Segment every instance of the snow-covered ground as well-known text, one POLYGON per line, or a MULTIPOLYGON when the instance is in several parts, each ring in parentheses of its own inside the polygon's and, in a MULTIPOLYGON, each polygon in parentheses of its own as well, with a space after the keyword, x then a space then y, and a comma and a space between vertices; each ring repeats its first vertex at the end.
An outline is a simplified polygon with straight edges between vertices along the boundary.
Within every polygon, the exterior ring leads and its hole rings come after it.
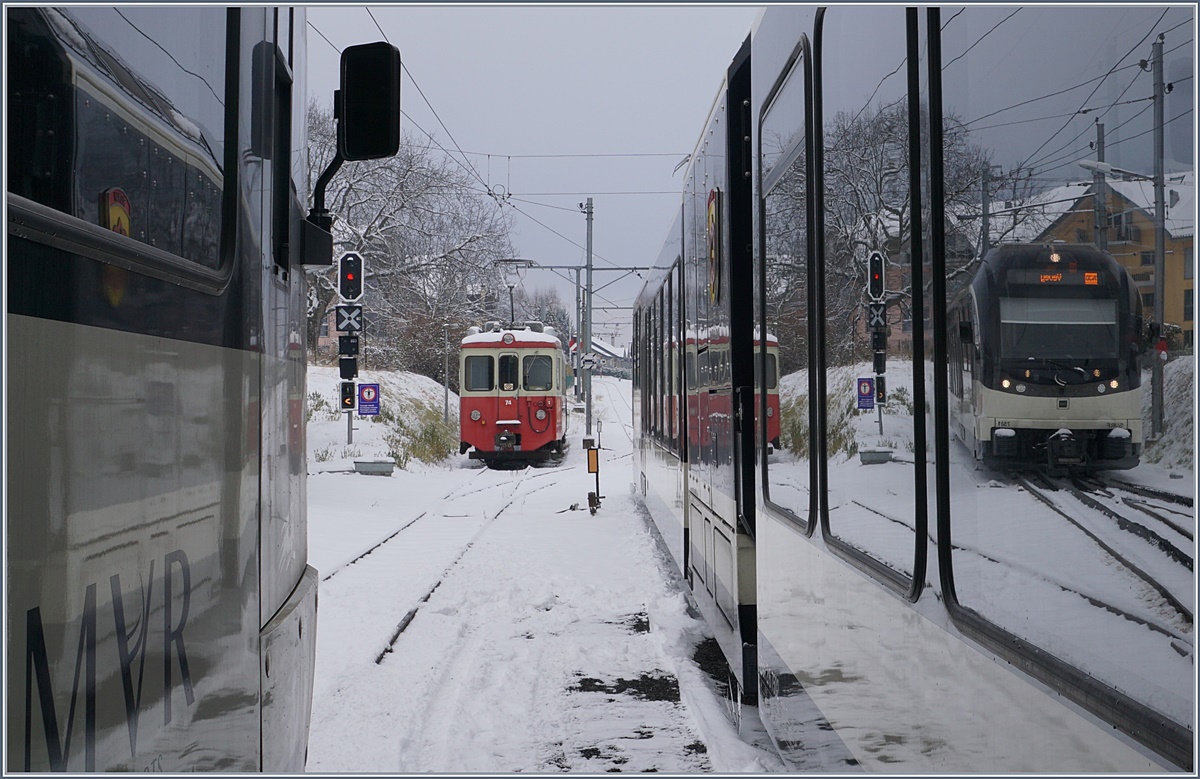
MULTIPOLYGON (((347 446, 345 418, 317 412, 309 422, 309 556, 321 575, 315 685, 308 771, 365 773, 466 772, 757 772, 780 770, 780 763, 752 723, 743 723, 741 738, 710 678, 692 658, 707 628, 688 613, 686 597, 664 562, 631 496, 630 383, 599 377, 595 383, 595 420, 600 430, 602 506, 594 517, 585 508, 596 477, 587 473, 582 420, 573 420, 572 449, 561 467, 492 472, 457 454, 439 466, 414 463, 388 478, 353 474, 353 460, 381 458, 386 452, 383 424, 357 420, 353 445, 347 446)), ((414 395, 441 410, 442 386, 410 373, 381 375, 383 405, 414 395)), ((336 370, 309 368, 309 390, 335 402, 336 370)), ((458 398, 450 396, 452 421, 458 398)))
MULTIPOLYGON (((658 771, 675 773, 779 771, 782 767, 755 723, 744 723, 739 736, 711 679, 693 658, 708 629, 688 612, 686 598, 631 498, 630 383, 613 379, 596 380, 596 424, 600 434, 602 507, 594 517, 585 508, 596 478, 586 472, 582 419, 574 419, 569 456, 560 467, 492 472, 457 454, 434 466, 413 461, 389 478, 352 474, 354 460, 383 458, 389 451, 386 425, 357 418, 352 446, 346 444, 346 417, 334 412, 338 380, 335 369, 309 367, 309 388, 331 408, 316 411, 308 423, 309 559, 321 574, 316 683, 308 764, 309 771, 397 773, 658 771)), ((1195 362, 1177 359, 1166 369, 1166 436, 1148 448, 1142 466, 1120 478, 1178 492, 1195 492, 1195 362)), ((410 413, 418 404, 442 412, 443 386, 414 374, 379 374, 383 404, 410 413)), ((889 446, 902 453, 910 444, 910 434, 888 422, 889 446)), ((964 568, 963 586, 975 605, 1003 609, 972 587, 964 568)), ((860 438, 869 443, 875 436, 872 417, 864 417, 860 438)), ((456 425, 457 396, 449 394, 448 415, 456 425)), ((873 534, 870 549, 883 543, 873 534)))

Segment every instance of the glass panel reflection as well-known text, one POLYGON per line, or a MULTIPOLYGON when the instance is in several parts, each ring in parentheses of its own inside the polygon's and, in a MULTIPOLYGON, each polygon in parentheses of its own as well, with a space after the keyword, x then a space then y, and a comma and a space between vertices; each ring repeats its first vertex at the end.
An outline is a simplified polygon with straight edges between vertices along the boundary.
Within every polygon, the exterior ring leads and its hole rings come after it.
POLYGON ((910 173, 904 8, 844 8, 828 14, 825 34, 836 40, 857 40, 870 30, 871 66, 867 68, 853 46, 826 52, 829 74, 823 86, 825 184, 824 339, 826 394, 825 416, 829 530, 833 535, 871 556, 899 575, 912 577, 915 539, 914 409, 913 404, 910 173), (868 296, 868 262, 872 252, 881 255, 878 295, 868 296))
POLYGON ((763 252, 759 260, 763 265, 759 303, 765 324, 756 330, 755 339, 760 361, 759 391, 766 393, 767 498, 802 520, 808 520, 811 495, 809 321, 808 185, 805 128, 804 60, 796 61, 762 119, 760 141, 762 178, 768 191, 762 203, 765 224, 763 252))
MULTIPOLYGON (((1181 347, 1188 322, 1181 307, 1153 311, 1156 238, 1165 245, 1161 282, 1180 284, 1193 237, 1176 228, 1179 209, 1156 210, 1150 181, 1159 165, 1178 201, 1193 203, 1193 7, 1028 7, 944 9, 943 26, 947 199, 947 241, 951 417, 950 485, 955 589, 961 605, 1178 723, 1192 723, 1194 700, 1194 514, 1181 526, 1180 506, 1127 492, 1121 482, 1158 483, 1182 493, 1168 480, 1161 449, 1149 457, 1152 369, 1156 340, 1147 324, 1152 319, 1181 347), (1163 75, 1188 86, 1164 95, 1162 146, 1154 144, 1155 42, 1162 44, 1163 75)), ((1196 484, 1191 452, 1168 463, 1186 485, 1196 484)), ((1177 305, 1185 298, 1167 286, 1166 302, 1177 305)))

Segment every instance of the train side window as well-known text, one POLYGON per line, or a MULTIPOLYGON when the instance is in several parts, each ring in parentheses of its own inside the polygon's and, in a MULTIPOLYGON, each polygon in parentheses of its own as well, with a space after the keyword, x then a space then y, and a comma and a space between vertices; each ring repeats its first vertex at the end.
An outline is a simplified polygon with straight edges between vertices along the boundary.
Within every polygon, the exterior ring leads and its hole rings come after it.
MULTIPOLYGON (((1104 701, 1104 717, 1129 716, 1124 726, 1176 744, 1191 761, 1195 704, 1193 539, 1129 505, 1146 499, 1124 493, 1121 483, 1153 480, 1164 464, 1147 464, 1149 414, 1143 422, 1143 355, 1126 347, 1139 337, 1141 314, 1130 295, 1143 253, 1155 245, 1154 222, 1108 223, 1106 254, 1076 243, 1075 226, 1094 223, 1093 201, 1074 198, 1094 180, 1075 160, 1095 158, 1088 141, 1103 137, 1110 159, 1127 171, 1154 171, 1153 111, 1120 113, 1129 97, 1149 98, 1151 74, 1142 70, 1161 35, 1165 73, 1192 71, 1194 7, 1026 6, 1015 9, 969 6, 941 16, 944 161, 944 293, 951 323, 947 341, 953 352, 947 374, 949 447, 945 464, 947 521, 938 534, 952 579, 950 611, 961 627, 980 633, 1003 652, 1021 654, 1008 662, 1036 667, 1070 696, 1104 701), (1086 471, 1086 482, 1049 476, 1054 492, 1037 477, 1022 482, 1021 472, 1044 471, 1086 471), (1121 99, 1117 73, 1137 74, 1130 96, 1121 99), (1059 214, 1047 220, 1039 204, 1062 200, 1059 214), (1053 151, 1075 145, 1082 153, 1059 159, 1053 151), (993 215, 1003 208, 1002 218, 980 219, 981 198, 993 215), (1119 530, 1135 523, 1153 536, 1119 530), (956 328, 969 321, 973 343, 956 328), (1006 73, 999 91, 992 75, 1006 73), (1062 241, 1066 257, 1050 251, 1062 241)), ((1192 89, 1174 90, 1165 97, 1165 116, 1181 116, 1181 135, 1194 129, 1192 89)), ((1148 185, 1132 208, 1109 177, 1108 208, 1134 216, 1152 208, 1148 185)), ((1159 151, 1166 174, 1193 170, 1190 149, 1159 151)), ((1167 280, 1182 278, 1183 246, 1167 234, 1167 280)), ((1164 463, 1194 485, 1194 457, 1164 463)))
POLYGON ((494 361, 491 355, 467 355, 464 361, 464 382, 466 390, 475 392, 482 391, 491 391, 494 387, 494 361))
POLYGON ((498 367, 498 386, 503 391, 515 391, 518 385, 518 356, 514 354, 503 354, 499 356, 498 367))
POLYGON ((523 373, 524 371, 523 388, 528 391, 549 391, 553 384, 553 367, 552 358, 548 355, 528 355, 524 357, 523 373))
MULTIPOLYGON (((175 258, 211 270, 220 270, 232 259, 222 253, 222 221, 229 163, 225 154, 227 62, 206 47, 225 43, 229 16, 225 8, 75 6, 68 8, 14 9, 9 20, 10 43, 23 48, 41 65, 14 69, 10 77, 10 129, 16 140, 9 145, 8 182, 13 193, 98 227, 123 235, 152 249, 125 251, 131 259, 164 268, 175 258), (72 187, 53 184, 72 180, 72 187)), ((58 231, 85 234, 84 226, 67 220, 58 231)))
POLYGON ((760 431, 759 443, 763 453, 763 490, 766 504, 806 529, 810 529, 814 503, 815 468, 810 383, 811 337, 811 268, 809 222, 810 195, 807 114, 809 54, 806 38, 798 45, 789 68, 778 76, 766 101, 759 123, 760 237, 757 255, 757 324, 755 338, 760 363, 766 358, 785 379, 764 392, 760 383, 758 403, 760 431))
POLYGON ((826 388, 822 461, 826 469, 822 522, 835 546, 869 568, 874 575, 902 590, 911 589, 917 560, 918 521, 924 521, 924 506, 917 507, 918 482, 925 474, 919 466, 917 416, 924 427, 924 412, 912 403, 924 371, 915 366, 913 335, 901 327, 905 312, 913 309, 912 287, 901 282, 913 269, 911 221, 888 216, 912 213, 908 78, 909 63, 904 7, 846 7, 831 8, 824 19, 826 40, 856 39, 872 50, 869 69, 852 47, 827 47, 822 53, 824 206, 828 228, 824 233, 823 340, 821 347, 826 388), (883 255, 883 294, 877 301, 868 297, 868 264, 871 253, 883 255), (882 322, 873 322, 869 316, 871 302, 882 310, 882 322))

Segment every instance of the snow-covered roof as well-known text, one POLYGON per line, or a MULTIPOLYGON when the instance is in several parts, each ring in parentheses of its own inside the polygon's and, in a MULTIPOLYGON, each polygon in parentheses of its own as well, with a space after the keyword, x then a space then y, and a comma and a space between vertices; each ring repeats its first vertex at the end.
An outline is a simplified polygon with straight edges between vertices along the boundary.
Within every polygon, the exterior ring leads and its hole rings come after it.
POLYGON ((502 329, 497 331, 489 331, 465 336, 462 340, 462 346, 504 345, 503 337, 507 334, 511 334, 517 343, 528 346, 541 344, 561 348, 561 341, 552 334, 525 329, 515 330, 502 329))
MULTIPOLYGON (((626 356, 622 350, 615 346, 599 338, 592 337, 591 342, 591 351, 604 357, 617 358, 623 358, 626 356)), ((575 345, 571 347, 571 351, 575 351, 581 346, 581 341, 577 341, 575 345)))
MULTIPOLYGON (((1173 173, 1164 175, 1166 211, 1165 225, 1168 235, 1173 238, 1194 236, 1196 208, 1194 170, 1181 173, 1173 173)), ((1109 179, 1109 183, 1112 188, 1135 206, 1146 211, 1152 219, 1154 211, 1154 195, 1152 182, 1139 180, 1129 181, 1109 179)))
MULTIPOLYGON (((994 233, 1011 225, 1012 213, 1020 214, 1016 226, 1005 232, 1005 241, 1028 242, 1038 241, 1055 222, 1074 208, 1079 200, 1092 195, 1093 183, 1089 180, 1071 183, 1041 192, 1022 203, 1007 201, 994 201, 991 205, 994 233)), ((1165 175, 1166 202, 1167 206, 1165 224, 1169 238, 1194 236, 1196 209, 1194 171, 1165 175)), ((1154 219, 1154 195, 1152 181, 1129 181, 1110 178, 1107 184, 1118 194, 1136 208, 1145 212, 1148 219, 1154 219)))

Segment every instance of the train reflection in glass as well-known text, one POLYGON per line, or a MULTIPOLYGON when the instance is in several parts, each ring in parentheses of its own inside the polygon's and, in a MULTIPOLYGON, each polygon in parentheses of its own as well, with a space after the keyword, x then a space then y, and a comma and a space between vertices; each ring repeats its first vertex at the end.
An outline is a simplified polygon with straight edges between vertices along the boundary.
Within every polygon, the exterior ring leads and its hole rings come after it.
MULTIPOLYGON (((1105 160, 1129 170, 1154 170, 1152 75, 1140 67, 1157 35, 1164 35, 1166 71, 1182 81, 1192 76, 1194 10, 1182 7, 768 7, 732 60, 688 161, 678 210, 634 314, 635 483, 649 513, 730 665, 734 700, 754 704, 791 770, 916 772, 1191 771, 1194 764, 1193 499, 1137 496, 1110 478, 1144 462, 1141 371, 1148 351, 1146 259, 1159 224, 1130 183, 1095 179, 1075 162, 1095 155, 1096 118, 1107 125, 1105 160), (881 322, 872 322, 866 266, 873 251, 884 258, 881 322), (860 377, 882 377, 885 389, 868 412, 856 404, 860 377)), ((1190 335, 1190 263, 1194 216, 1182 206, 1167 213, 1167 321, 1190 335)), ((1163 163, 1179 203, 1193 203, 1191 90, 1168 92, 1163 163)))

